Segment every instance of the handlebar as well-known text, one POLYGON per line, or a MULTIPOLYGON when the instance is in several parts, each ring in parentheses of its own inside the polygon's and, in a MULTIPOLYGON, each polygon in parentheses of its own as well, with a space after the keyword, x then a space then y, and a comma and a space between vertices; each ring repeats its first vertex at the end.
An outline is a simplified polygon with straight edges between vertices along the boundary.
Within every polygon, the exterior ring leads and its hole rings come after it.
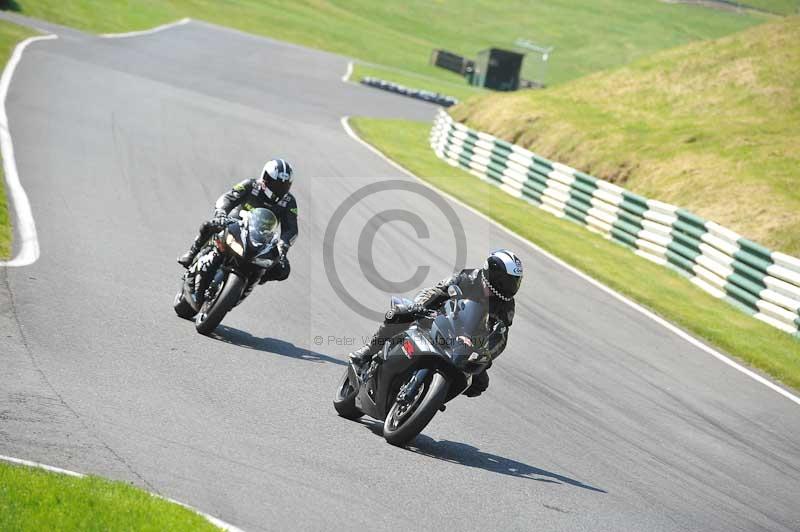
POLYGON ((415 313, 415 315, 419 318, 428 318, 433 319, 437 317, 438 315, 438 311, 434 309, 421 309, 421 310, 415 313))

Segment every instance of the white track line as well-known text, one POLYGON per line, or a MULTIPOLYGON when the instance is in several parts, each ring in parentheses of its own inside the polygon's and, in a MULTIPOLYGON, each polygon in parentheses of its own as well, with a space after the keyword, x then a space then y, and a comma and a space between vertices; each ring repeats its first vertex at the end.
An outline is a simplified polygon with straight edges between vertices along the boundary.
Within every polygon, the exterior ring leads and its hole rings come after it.
POLYGON ((20 465, 43 469, 52 472, 81 478, 85 476, 83 474, 68 470, 62 469, 57 467, 26 460, 0 455, 0 460, 20 465))
MULTIPOLYGON (((81 478, 85 478, 85 474, 56 467, 37 462, 6 456, 0 454, 0 460, 19 465, 42 469, 51 472, 81 478)), ((241 529, 203 512, 191 506, 176 500, 153 493, 151 493, 152 496, 160 498, 178 505, 194 512, 203 517, 214 525, 225 531, 232 532, 243 532, 241 529)))
POLYGON ((24 266, 32 264, 39 258, 40 252, 35 224, 29 200, 19 179, 9 127, 6 109, 6 98, 15 69, 21 58, 22 53, 29 44, 35 41, 57 39, 56 35, 51 34, 25 39, 16 46, 0 78, 0 147, 10 203, 16 211, 16 220, 20 238, 19 253, 11 260, 6 262, 0 261, 0 266, 24 266))
POLYGON ((347 65, 347 68, 345 74, 341 77, 342 82, 348 82, 350 77, 352 74, 354 64, 353 61, 349 61, 347 65))
POLYGON ((349 116, 341 117, 341 124, 348 135, 394 167, 428 187, 467 209, 518 239, 524 242, 532 248, 569 271, 656 322, 689 343, 776 392, 800 406, 800 398, 714 349, 642 306, 575 268, 547 251, 456 198, 440 190, 421 179, 386 156, 373 146, 362 139, 353 131, 348 122, 349 116))
POLYGON ((159 26, 146 30, 121 33, 110 33, 100 34, 100 37, 109 38, 123 38, 147 35, 159 32, 168 29, 186 24, 190 22, 191 18, 184 18, 177 21, 159 26))
MULTIPOLYGON (((25 39, 16 46, 0 78, 0 152, 2 152, 3 164, 10 202, 16 211, 16 219, 20 241, 18 254, 11 261, 0 261, 0 266, 8 266, 17 267, 31 265, 40 257, 40 249, 34 220, 29 200, 19 179, 8 123, 5 105, 7 94, 15 69, 21 58, 23 50, 32 42, 59 38, 54 33, 25 39)), ((100 34, 106 38, 123 38, 147 35, 189 23, 191 19, 185 18, 178 21, 160 26, 147 30, 115 34, 100 34)))

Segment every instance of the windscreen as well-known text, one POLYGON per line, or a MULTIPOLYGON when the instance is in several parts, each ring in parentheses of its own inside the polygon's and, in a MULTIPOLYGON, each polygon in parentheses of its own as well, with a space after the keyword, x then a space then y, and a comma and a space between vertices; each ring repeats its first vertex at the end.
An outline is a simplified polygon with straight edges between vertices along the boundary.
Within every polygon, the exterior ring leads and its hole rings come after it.
POLYGON ((250 240, 257 246, 260 246, 270 242, 275 234, 278 222, 273 212, 264 208, 258 208, 250 211, 248 228, 250 240))
POLYGON ((438 316, 435 320, 431 330, 434 341, 442 345, 451 347, 456 345, 456 338, 463 336, 467 337, 476 345, 481 345, 487 332, 487 307, 477 301, 463 299, 456 301, 448 301, 445 305, 446 313, 438 316), (458 308, 456 313, 454 305, 458 308))

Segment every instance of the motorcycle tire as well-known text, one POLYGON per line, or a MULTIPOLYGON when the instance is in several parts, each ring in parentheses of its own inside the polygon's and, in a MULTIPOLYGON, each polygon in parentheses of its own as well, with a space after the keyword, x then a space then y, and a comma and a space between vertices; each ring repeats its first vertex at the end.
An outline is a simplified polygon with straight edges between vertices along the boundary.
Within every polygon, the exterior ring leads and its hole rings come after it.
POLYGON ((195 324, 197 332, 201 334, 207 335, 214 331, 221 322, 229 310, 233 308, 238 301, 242 293, 244 286, 244 280, 235 273, 230 272, 227 277, 222 288, 221 292, 206 313, 200 311, 195 318, 195 324))
POLYGON ((358 393, 358 388, 351 383, 350 369, 347 367, 339 385, 333 403, 335 409, 340 417, 352 420, 358 419, 364 415, 355 405, 355 400, 358 393))
POLYGON ((384 423, 383 436, 388 443, 398 446, 403 446, 417 436, 427 425, 432 419, 443 404, 446 398, 449 386, 447 379, 441 374, 437 372, 432 377, 423 391, 424 395, 419 401, 414 411, 396 427, 392 425, 398 414, 399 405, 396 401, 392 406, 384 423))
POLYGON ((193 319, 196 313, 189 303, 185 299, 182 291, 175 295, 173 304, 173 308, 176 314, 180 317, 186 319, 193 319))

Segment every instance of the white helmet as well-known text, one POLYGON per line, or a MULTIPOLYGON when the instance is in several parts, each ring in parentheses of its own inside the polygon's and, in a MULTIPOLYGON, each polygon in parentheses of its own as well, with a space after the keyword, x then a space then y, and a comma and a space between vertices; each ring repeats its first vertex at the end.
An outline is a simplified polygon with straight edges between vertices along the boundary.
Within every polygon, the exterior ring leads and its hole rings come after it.
POLYGON ((481 272, 482 279, 492 293, 500 299, 506 301, 510 301, 520 288, 523 276, 523 268, 521 260, 511 251, 506 249, 501 249, 492 252, 487 259, 481 272))
POLYGON ((272 159, 265 164, 263 168, 261 177, 264 187, 272 193, 274 199, 280 198, 290 191, 293 177, 293 170, 291 165, 283 159, 272 159))

